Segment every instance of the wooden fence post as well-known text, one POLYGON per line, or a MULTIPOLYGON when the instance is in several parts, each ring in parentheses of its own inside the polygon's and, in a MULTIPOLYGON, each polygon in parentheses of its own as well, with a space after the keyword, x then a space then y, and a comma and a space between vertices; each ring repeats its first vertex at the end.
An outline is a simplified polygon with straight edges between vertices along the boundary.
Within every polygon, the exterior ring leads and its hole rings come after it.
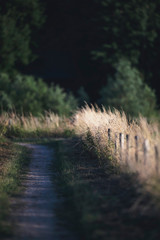
POLYGON ((128 164, 129 158, 129 137, 130 137, 128 133, 126 136, 126 164, 128 164))
POLYGON ((135 159, 137 163, 138 161, 138 149, 139 141, 139 137, 137 136, 135 136, 135 159))
POLYGON ((124 134, 120 133, 119 132, 119 137, 120 151, 120 159, 122 162, 122 157, 124 145, 124 134))
POLYGON ((112 141, 111 140, 111 129, 108 129, 108 142, 112 141))
POLYGON ((12 126, 12 119, 9 119, 8 124, 9 128, 13 127, 12 126))
POLYGON ((158 147, 156 146, 154 146, 155 152, 155 158, 156 166, 155 164, 156 169, 156 173, 159 174, 159 156, 158 147))
POLYGON ((144 156, 144 166, 147 162, 148 158, 149 147, 149 143, 148 139, 145 139, 144 142, 143 146, 144 156))
POLYGON ((115 138, 114 151, 116 155, 117 152, 117 133, 115 133, 115 138))

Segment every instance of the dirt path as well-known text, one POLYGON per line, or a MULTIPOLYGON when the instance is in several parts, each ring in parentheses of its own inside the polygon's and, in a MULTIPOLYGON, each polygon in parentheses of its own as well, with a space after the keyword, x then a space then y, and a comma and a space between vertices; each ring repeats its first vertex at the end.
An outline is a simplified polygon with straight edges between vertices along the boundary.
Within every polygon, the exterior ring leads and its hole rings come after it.
POLYGON ((57 203, 63 200, 58 197, 56 193, 55 188, 53 181, 54 173, 51 167, 53 159, 53 150, 45 146, 41 145, 25 144, 20 144, 32 150, 30 167, 28 172, 24 180, 22 185, 24 186, 25 190, 22 196, 17 197, 13 199, 12 208, 12 218, 14 222, 15 227, 15 231, 14 236, 12 239, 17 240, 56 240, 76 240, 69 232, 64 229, 63 223, 58 220, 55 214, 54 209, 57 203))

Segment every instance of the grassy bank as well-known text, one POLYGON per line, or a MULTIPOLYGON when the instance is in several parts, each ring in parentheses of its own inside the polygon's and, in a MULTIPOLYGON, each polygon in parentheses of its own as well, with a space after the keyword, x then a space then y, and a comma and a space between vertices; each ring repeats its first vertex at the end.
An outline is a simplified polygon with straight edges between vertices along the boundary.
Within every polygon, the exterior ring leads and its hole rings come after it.
POLYGON ((57 156, 56 166, 58 173, 58 185, 61 192, 65 197, 64 209, 59 209, 58 213, 63 218, 65 217, 74 231, 77 231, 81 239, 91 240, 95 239, 114 240, 119 239, 126 240, 130 239, 147 240, 157 240, 160 234, 160 220, 159 207, 152 195, 144 189, 143 185, 137 182, 137 178, 136 174, 129 174, 120 172, 118 167, 112 165, 110 159, 104 164, 92 153, 94 152, 87 151, 83 144, 80 144, 79 140, 66 140, 58 143, 56 148, 57 156))
POLYGON ((147 187, 157 195, 159 191, 158 185, 160 178, 160 126, 158 122, 153 121, 148 122, 148 120, 140 116, 139 118, 130 120, 126 116, 124 112, 119 112, 118 110, 110 111, 96 107, 86 105, 86 107, 78 110, 71 118, 61 117, 53 113, 49 112, 42 116, 37 117, 31 116, 17 115, 14 113, 0 115, 0 135, 16 140, 17 138, 26 139, 38 138, 41 139, 45 138, 64 137, 77 136, 82 140, 87 149, 89 149, 92 153, 96 154, 97 158, 107 164, 108 158, 109 158, 112 166, 118 166, 119 170, 132 174, 137 174, 137 181, 142 181, 148 185, 147 187))
POLYGON ((11 228, 9 220, 9 200, 11 196, 19 192, 20 190, 21 181, 20 177, 23 171, 24 171, 28 164, 28 160, 27 155, 28 153, 25 148, 21 147, 10 142, 5 139, 1 139, 0 146, 0 236, 8 234, 12 233, 11 232, 11 228))
POLYGON ((116 110, 113 112, 93 107, 86 106, 86 107, 78 111, 74 116, 74 127, 76 135, 81 137, 86 145, 92 151, 97 152, 97 156, 107 161, 108 153, 110 153, 111 159, 115 161, 115 163, 119 165, 119 168, 123 169, 128 172, 134 173, 138 173, 139 179, 146 181, 147 179, 156 178, 154 177, 160 178, 160 126, 158 122, 148 122, 147 118, 140 117, 136 119, 129 120, 124 112, 120 112, 116 110))
POLYGON ((54 113, 46 112, 46 114, 38 117, 36 117, 31 114, 28 116, 20 115, 13 113, 7 114, 9 113, 5 113, 0 116, 0 135, 5 136, 5 137, 14 139, 19 138, 43 138, 47 137, 49 138, 54 137, 58 137, 69 136, 74 133, 74 130, 71 124, 70 120, 65 117, 60 117, 54 113))
POLYGON ((73 230, 78 232, 81 238, 88 240, 92 239, 125 240, 131 239, 146 240, 157 240, 160 235, 160 150, 160 131, 159 124, 155 122, 149 122, 143 117, 133 120, 129 120, 124 113, 121 113, 116 110, 114 112, 103 110, 96 108, 87 106, 76 112, 70 119, 64 118, 60 118, 52 113, 48 113, 44 116, 36 117, 31 116, 27 117, 14 115, 1 116, 0 121, 1 131, 1 135, 16 139, 20 137, 23 139, 30 138, 37 138, 41 142, 44 137, 48 138, 45 143, 51 142, 51 138, 58 137, 72 137, 72 139, 59 140, 53 147, 56 148, 57 158, 56 165, 57 173, 57 188, 65 197, 64 209, 58 210, 58 214, 66 218, 73 230))

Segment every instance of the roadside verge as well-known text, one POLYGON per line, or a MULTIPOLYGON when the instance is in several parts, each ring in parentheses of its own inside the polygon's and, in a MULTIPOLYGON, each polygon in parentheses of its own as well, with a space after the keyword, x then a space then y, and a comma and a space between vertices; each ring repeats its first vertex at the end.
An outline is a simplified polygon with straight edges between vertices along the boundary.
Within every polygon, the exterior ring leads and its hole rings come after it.
POLYGON ((155 240, 159 238, 160 234, 160 219, 159 208, 155 203, 152 196, 144 190, 143 186, 137 181, 137 176, 134 174, 122 173, 117 168, 112 166, 110 160, 107 161, 104 166, 95 155, 88 151, 79 140, 73 139, 71 140, 57 141, 56 146, 57 160, 55 166, 57 169, 57 189, 64 195, 66 200, 63 208, 57 210, 57 212, 62 218, 66 218, 70 224, 71 228, 78 232, 80 239, 93 240, 99 239, 118 240, 136 240, 155 240))
POLYGON ((9 220, 9 216, 10 206, 9 201, 10 197, 19 192, 21 188, 21 184, 20 177, 27 167, 29 162, 27 156, 29 153, 26 149, 26 148, 5 140, 6 141, 0 143, 0 236, 11 234, 12 230, 12 228, 9 220))

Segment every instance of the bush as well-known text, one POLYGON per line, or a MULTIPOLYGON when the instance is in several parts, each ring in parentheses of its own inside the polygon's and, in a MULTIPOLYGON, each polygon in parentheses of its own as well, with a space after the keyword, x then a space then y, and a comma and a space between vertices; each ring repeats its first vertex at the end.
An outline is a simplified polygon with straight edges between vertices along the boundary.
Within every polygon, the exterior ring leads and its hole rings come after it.
POLYGON ((114 78, 109 78, 107 85, 102 88, 100 92, 101 100, 98 102, 102 104, 106 107, 112 107, 123 110, 130 115, 136 117, 140 114, 147 117, 150 117, 155 114, 156 103, 156 99, 154 91, 143 81, 142 76, 138 70, 131 65, 130 61, 122 57, 115 66, 116 72, 114 78))
POLYGON ((20 75, 13 76, 12 79, 5 73, 0 73, 0 93, 1 111, 9 111, 14 110, 18 113, 22 113, 27 114, 31 113, 34 115, 38 115, 47 111, 52 111, 60 115, 68 115, 75 109, 77 105, 77 101, 71 93, 67 94, 64 90, 57 85, 52 84, 50 87, 41 79, 36 79, 32 76, 20 75))

